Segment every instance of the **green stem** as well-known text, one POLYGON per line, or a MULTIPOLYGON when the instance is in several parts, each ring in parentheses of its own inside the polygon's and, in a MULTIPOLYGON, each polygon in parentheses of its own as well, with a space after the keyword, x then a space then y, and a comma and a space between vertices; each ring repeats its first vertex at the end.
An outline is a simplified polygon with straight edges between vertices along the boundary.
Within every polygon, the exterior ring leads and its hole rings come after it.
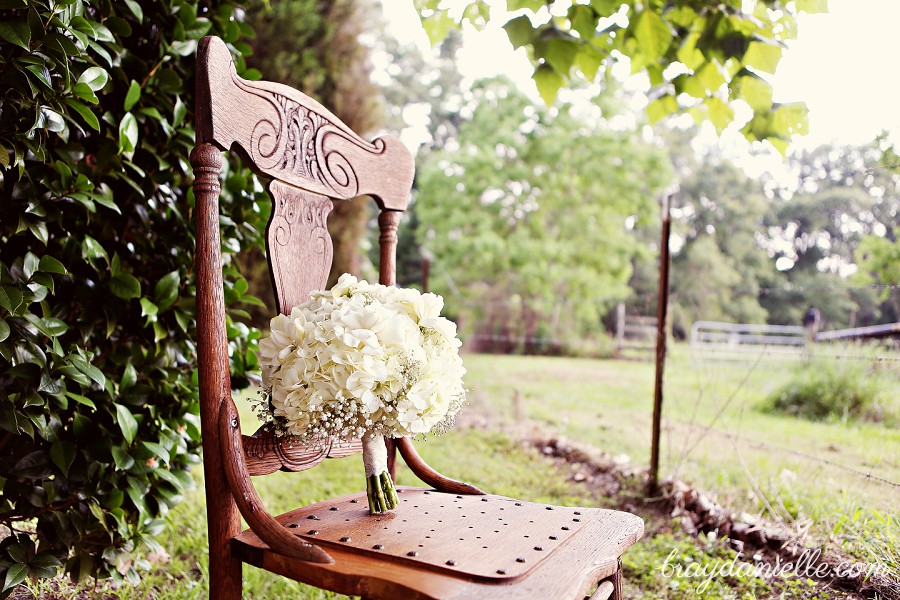
POLYGON ((399 504, 399 498, 390 475, 386 471, 379 474, 367 476, 367 494, 370 514, 380 514, 395 509, 399 504))

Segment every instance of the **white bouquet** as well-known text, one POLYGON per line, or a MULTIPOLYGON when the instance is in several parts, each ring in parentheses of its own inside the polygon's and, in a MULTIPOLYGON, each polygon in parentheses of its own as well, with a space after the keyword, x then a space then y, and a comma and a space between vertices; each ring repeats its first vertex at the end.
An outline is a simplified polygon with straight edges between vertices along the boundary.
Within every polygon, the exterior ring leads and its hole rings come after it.
POLYGON ((467 396, 461 379, 465 373, 458 351, 460 346, 454 322, 440 316, 444 301, 440 296, 411 289, 367 283, 345 273, 331 290, 311 292, 310 300, 293 308, 290 315, 279 315, 271 320, 270 335, 259 342, 264 389, 262 418, 273 422, 278 432, 299 438, 304 443, 315 444, 333 437, 346 441, 361 438, 371 514, 393 509, 399 501, 387 468, 387 456, 384 437, 399 437, 442 432, 451 427, 467 396))

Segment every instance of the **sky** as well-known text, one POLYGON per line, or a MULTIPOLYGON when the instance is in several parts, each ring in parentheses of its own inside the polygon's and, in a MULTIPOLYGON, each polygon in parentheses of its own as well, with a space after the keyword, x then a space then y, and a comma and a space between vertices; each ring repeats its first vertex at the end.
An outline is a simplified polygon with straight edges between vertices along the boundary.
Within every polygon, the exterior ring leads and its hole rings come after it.
MULTIPOLYGON (((778 102, 806 102, 810 110, 810 130, 808 135, 795 139, 791 149, 807 148, 834 141, 847 144, 860 144, 870 141, 884 129, 890 130, 892 139, 900 143, 900 69, 895 68, 898 46, 897 29, 900 24, 900 0, 828 0, 829 13, 815 15, 801 14, 798 20, 798 39, 789 42, 773 80, 774 100, 778 102)), ((484 32, 466 31, 464 45, 458 56, 460 70, 470 80, 502 73, 511 77, 527 93, 537 98, 536 90, 530 81, 531 69, 523 49, 514 52, 498 22, 484 32)), ((427 50, 428 42, 410 1, 383 0, 390 31, 402 42, 411 42, 427 50)), ((725 145, 737 143, 737 132, 732 132, 721 141, 725 145)), ((630 83, 639 89, 642 83, 638 80, 630 83)))

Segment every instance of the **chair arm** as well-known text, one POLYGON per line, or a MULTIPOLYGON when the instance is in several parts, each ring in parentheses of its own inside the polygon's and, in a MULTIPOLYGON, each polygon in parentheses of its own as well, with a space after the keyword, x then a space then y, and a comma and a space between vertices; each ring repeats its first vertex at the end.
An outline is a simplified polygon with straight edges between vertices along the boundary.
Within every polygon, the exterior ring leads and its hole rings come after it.
POLYGON ((417 452, 410 438, 402 437, 394 440, 401 455, 406 463, 416 476, 424 482, 443 492, 470 495, 486 495, 483 491, 473 485, 451 479, 441 474, 428 465, 417 452))
POLYGON ((310 562, 329 564, 334 562, 331 556, 320 547, 309 543, 291 533, 268 513, 252 482, 247 470, 240 428, 240 420, 233 400, 229 397, 222 402, 219 414, 219 430, 222 458, 227 480, 233 496, 241 514, 253 532, 274 551, 287 556, 310 562))

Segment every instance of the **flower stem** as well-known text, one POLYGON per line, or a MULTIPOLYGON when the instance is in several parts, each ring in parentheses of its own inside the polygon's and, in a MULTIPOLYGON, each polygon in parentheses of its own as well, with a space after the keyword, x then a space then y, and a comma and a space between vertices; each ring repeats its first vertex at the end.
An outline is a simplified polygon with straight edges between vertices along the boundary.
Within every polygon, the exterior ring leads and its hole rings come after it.
POLYGON ((362 437, 363 457, 367 482, 367 494, 370 514, 379 514, 393 509, 398 505, 399 501, 393 482, 387 470, 387 454, 383 436, 368 432, 362 437))

